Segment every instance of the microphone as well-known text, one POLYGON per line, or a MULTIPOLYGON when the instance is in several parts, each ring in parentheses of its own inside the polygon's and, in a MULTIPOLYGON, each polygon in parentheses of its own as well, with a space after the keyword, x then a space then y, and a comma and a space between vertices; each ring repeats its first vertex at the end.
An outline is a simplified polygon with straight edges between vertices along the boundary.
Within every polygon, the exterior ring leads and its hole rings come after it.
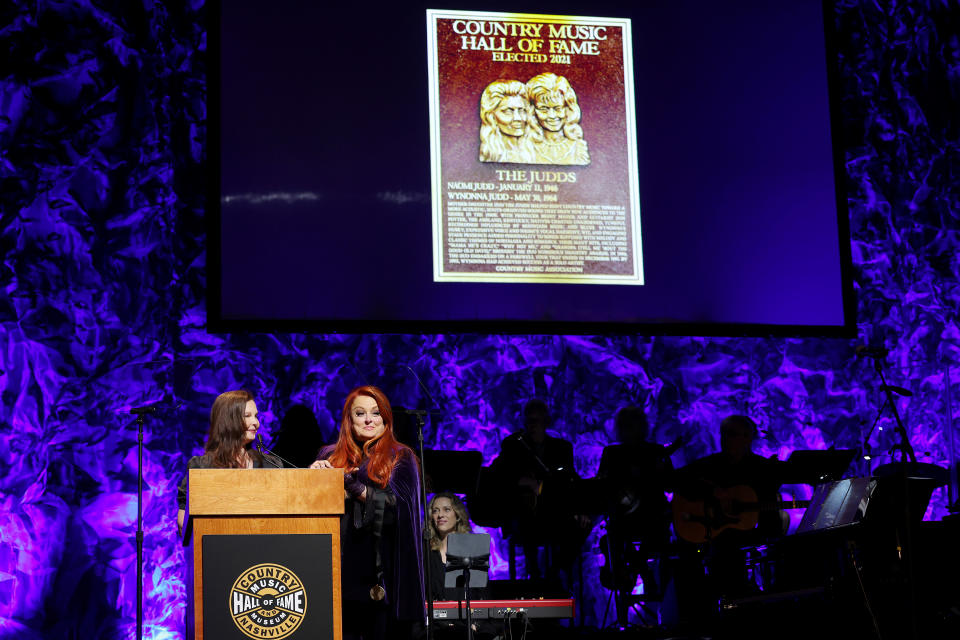
POLYGON ((888 349, 881 347, 871 347, 867 345, 858 345, 855 349, 856 358, 868 357, 877 358, 885 358, 889 353, 888 349))
MULTIPOLYGON (((260 436, 259 431, 256 435, 256 439, 258 444, 258 449, 262 456, 265 449, 268 453, 278 458, 283 462, 293 468, 301 468, 296 465, 285 459, 263 445, 261 436, 260 436)), ((275 468, 281 468, 280 466, 275 468)))
POLYGON ((129 413, 135 415, 143 415, 156 413, 158 411, 174 411, 178 409, 183 405, 182 401, 176 403, 176 405, 157 403, 129 409, 129 413))
POLYGON ((136 407, 130 409, 130 413, 134 415, 142 415, 154 413, 157 409, 157 405, 146 405, 148 406, 136 407))

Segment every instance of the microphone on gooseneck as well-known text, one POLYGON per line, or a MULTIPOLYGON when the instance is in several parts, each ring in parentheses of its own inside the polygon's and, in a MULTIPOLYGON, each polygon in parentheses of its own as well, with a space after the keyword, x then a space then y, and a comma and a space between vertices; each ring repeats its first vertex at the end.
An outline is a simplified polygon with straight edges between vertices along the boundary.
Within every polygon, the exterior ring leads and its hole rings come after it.
MULTIPOLYGON (((258 444, 258 448, 262 457, 264 449, 268 453, 276 457, 288 465, 293 468, 301 468, 296 465, 285 459, 263 445, 261 435, 257 433, 256 437, 258 444)), ((278 466, 277 468, 282 468, 278 466)))

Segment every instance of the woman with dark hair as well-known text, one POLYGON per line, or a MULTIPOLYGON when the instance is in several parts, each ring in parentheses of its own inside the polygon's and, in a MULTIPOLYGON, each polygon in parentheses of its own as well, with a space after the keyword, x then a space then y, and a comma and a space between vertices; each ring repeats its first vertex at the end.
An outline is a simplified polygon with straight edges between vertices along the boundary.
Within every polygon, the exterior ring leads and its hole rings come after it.
POLYGON ((380 640, 409 637, 413 624, 425 620, 424 589, 422 578, 422 542, 420 487, 418 463, 412 450, 394 439, 392 407, 385 394, 375 386, 357 387, 349 393, 343 407, 339 438, 335 444, 323 448, 310 468, 337 468, 345 470, 345 511, 341 531, 343 622, 343 640, 380 640))
POLYGON ((270 467, 281 468, 282 464, 279 459, 271 455, 263 455, 251 447, 260 426, 257 407, 252 394, 245 390, 235 390, 222 393, 215 400, 211 409, 210 426, 205 447, 205 453, 201 456, 193 456, 188 463, 188 470, 180 484, 178 494, 178 504, 179 508, 177 518, 178 530, 182 530, 186 506, 189 469, 223 468, 236 469, 270 467))

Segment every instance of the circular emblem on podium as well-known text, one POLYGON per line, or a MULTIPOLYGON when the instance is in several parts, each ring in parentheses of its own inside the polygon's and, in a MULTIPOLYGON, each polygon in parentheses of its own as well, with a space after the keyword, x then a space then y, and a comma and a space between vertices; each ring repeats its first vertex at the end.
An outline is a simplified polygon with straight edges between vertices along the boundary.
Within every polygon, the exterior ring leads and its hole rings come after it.
POLYGON ((233 621, 242 632, 249 637, 258 639, 267 638, 278 640, 288 636, 298 629, 305 616, 307 604, 307 594, 299 578, 288 568, 278 564, 266 563, 250 567, 239 576, 230 590, 228 607, 233 621))

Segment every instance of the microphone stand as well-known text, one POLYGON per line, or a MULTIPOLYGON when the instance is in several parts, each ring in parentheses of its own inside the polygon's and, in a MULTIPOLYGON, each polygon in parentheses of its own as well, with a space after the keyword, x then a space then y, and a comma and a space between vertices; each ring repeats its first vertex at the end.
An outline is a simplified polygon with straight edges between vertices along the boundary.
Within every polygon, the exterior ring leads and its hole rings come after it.
POLYGON ((473 640, 473 635, 472 614, 470 598, 470 583, 471 565, 468 558, 463 570, 464 576, 464 596, 466 608, 467 636, 468 640, 473 640))
POLYGON ((891 388, 887 383, 883 371, 882 356, 878 354, 868 354, 873 358, 874 369, 880 379, 886 398, 885 403, 890 405, 901 441, 892 447, 891 451, 900 451, 900 467, 895 476, 901 485, 903 500, 903 520, 899 523, 894 523, 894 531, 899 558, 905 567, 909 610, 908 614, 910 638, 918 639, 917 630, 916 593, 914 582, 914 565, 912 539, 913 535, 913 527, 910 510, 910 485, 908 470, 909 464, 917 464, 915 452, 909 440, 909 436, 899 414, 891 388), (900 537, 901 531, 903 536, 902 543, 900 537))
MULTIPOLYGON (((869 430, 864 438, 861 450, 862 455, 869 461, 872 457, 872 449, 869 442, 873 432, 882 416, 883 412, 887 405, 888 401, 886 399, 878 412, 869 430), (865 456, 871 456, 868 458, 865 456)), ((867 466, 867 470, 869 473, 869 463, 867 466)))
POLYGON ((897 427, 898 433, 901 439, 899 444, 892 449, 901 451, 901 462, 905 462, 908 460, 912 463, 916 463, 915 451, 909 441, 909 437, 906 429, 903 424, 894 400, 892 391, 885 379, 883 372, 882 361, 878 358, 874 358, 874 368, 880 379, 886 398, 886 403, 890 405, 897 427))
POLYGON ((144 541, 143 516, 143 452, 145 415, 159 412, 174 412, 182 406, 183 402, 178 402, 174 405, 157 403, 129 409, 129 413, 136 416, 138 451, 137 529, 135 534, 137 555, 137 599, 136 610, 137 640, 143 640, 143 551, 144 541))
POLYGON ((455 568, 462 567, 464 579, 464 599, 466 611, 467 636, 468 640, 473 640, 473 633, 472 612, 470 596, 470 579, 471 569, 486 570, 489 568, 489 556, 453 558, 448 553, 447 566, 455 568))
MULTIPOLYGON (((429 412, 425 410, 412 410, 404 409, 403 412, 415 418, 418 434, 418 442, 420 461, 420 496, 424 511, 425 521, 430 517, 427 512, 426 488, 425 477, 426 479, 424 448, 424 435, 425 417, 429 412)), ((432 640, 434 606, 431 584, 431 564, 429 555, 430 551, 428 544, 425 549, 423 565, 423 573, 426 599, 427 601, 426 640, 432 640)))
POLYGON ((137 601, 136 610, 137 640, 142 640, 143 636, 143 549, 144 541, 143 518, 143 451, 145 415, 154 413, 160 409, 175 410, 179 408, 182 403, 177 403, 176 406, 167 406, 155 404, 132 408, 128 411, 136 416, 135 421, 137 428, 138 454, 138 480, 137 503, 137 527, 135 536, 137 556, 137 601))
MULTIPOLYGON (((426 410, 405 410, 406 414, 415 417, 418 431, 418 441, 420 460, 420 477, 421 497, 424 513, 424 523, 431 515, 427 513, 428 504, 426 498, 426 480, 424 445, 424 436, 425 416, 432 412, 426 410)), ((423 571, 425 591, 427 603, 426 640, 432 640, 433 634, 433 628, 434 602, 432 597, 430 560, 429 555, 430 550, 428 544, 424 554, 423 571)), ((434 399, 413 368, 408 365, 403 365, 413 376, 421 390, 434 407, 438 406, 434 399)))
POLYGON ((136 610, 137 640, 142 640, 143 636, 143 546, 144 542, 143 519, 143 444, 144 414, 152 412, 152 408, 143 407, 131 409, 131 413, 137 415, 135 420, 138 430, 138 477, 137 510, 136 546, 137 558, 137 605, 136 610))

